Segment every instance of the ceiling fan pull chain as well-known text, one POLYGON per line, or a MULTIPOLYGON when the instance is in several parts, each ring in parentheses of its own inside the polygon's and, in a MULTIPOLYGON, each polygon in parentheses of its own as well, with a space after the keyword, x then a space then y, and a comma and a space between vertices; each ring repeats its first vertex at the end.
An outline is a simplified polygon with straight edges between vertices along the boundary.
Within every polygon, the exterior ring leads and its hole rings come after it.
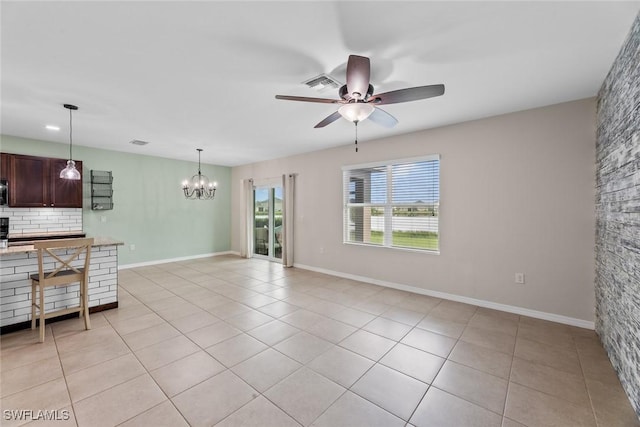
POLYGON ((355 151, 357 154, 358 150, 358 132, 357 134, 358 128, 358 121, 355 121, 355 151))

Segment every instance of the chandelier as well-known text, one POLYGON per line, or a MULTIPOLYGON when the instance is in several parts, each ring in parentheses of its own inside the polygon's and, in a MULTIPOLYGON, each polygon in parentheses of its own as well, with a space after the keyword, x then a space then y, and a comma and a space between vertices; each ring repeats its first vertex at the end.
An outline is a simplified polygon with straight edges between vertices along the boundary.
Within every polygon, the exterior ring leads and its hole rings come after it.
POLYGON ((214 199, 217 186, 217 182, 210 182, 208 178, 201 173, 201 162, 200 160, 202 149, 197 149, 198 153, 198 170, 197 174, 193 175, 190 180, 183 180, 182 187, 185 197, 188 199, 197 199, 201 200, 214 199))

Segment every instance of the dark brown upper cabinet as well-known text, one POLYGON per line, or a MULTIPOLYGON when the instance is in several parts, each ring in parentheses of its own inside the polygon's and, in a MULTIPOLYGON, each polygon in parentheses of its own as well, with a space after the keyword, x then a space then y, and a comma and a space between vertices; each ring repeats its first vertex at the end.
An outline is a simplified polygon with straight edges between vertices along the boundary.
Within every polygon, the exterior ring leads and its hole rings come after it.
MULTIPOLYGON (((43 207, 66 208, 82 208, 82 180, 69 180, 60 178, 59 173, 66 165, 66 159, 60 159, 14 154, 5 154, 8 158, 8 170, 7 177, 9 188, 9 207, 43 207)), ((76 161, 76 167, 82 173, 82 161, 76 161)))
POLYGON ((8 180, 9 160, 9 154, 5 153, 0 153, 0 179, 3 180, 8 180))

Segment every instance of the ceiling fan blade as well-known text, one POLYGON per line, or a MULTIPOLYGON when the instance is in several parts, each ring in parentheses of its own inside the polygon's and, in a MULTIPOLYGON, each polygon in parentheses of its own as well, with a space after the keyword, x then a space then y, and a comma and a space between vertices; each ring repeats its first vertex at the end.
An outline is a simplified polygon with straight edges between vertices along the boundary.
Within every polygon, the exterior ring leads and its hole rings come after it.
POLYGON ((375 108, 374 110, 368 118, 375 123, 385 127, 390 128, 394 127, 398 122, 396 118, 385 111, 379 108, 375 108))
POLYGON ((337 111, 336 111, 317 124, 314 128, 321 128, 327 126, 327 125, 332 123, 337 120, 341 117, 341 114, 337 111))
POLYGON ((369 87, 370 79, 370 63, 369 58, 355 55, 350 55, 348 59, 346 75, 348 93, 352 98, 359 99, 363 99, 366 95, 369 87))
POLYGON ((377 105, 382 105, 406 102, 424 99, 443 95, 445 89, 443 84, 436 85, 432 85, 408 88, 373 95, 368 101, 377 105))
POLYGON ((307 97, 295 96, 280 95, 276 95, 275 98, 277 99, 284 100, 301 101, 305 102, 326 103, 330 103, 334 104, 343 102, 341 100, 322 98, 307 97))

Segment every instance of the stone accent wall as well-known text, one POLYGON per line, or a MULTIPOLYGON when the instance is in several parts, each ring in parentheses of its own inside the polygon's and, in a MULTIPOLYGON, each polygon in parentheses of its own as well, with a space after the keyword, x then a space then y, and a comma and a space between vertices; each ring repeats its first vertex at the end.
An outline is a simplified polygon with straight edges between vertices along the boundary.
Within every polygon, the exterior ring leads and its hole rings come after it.
POLYGON ((626 392, 636 412, 640 417, 640 14, 636 19, 629 35, 602 86, 598 95, 596 159, 596 280, 595 284, 596 300, 596 329, 626 392))
MULTIPOLYGON (((38 272, 38 264, 37 251, 3 255, 0 260, 1 265, 0 286, 0 326, 5 326, 30 320, 31 306, 31 281, 28 275, 38 272)), ((88 290, 89 307, 107 304, 117 301, 118 266, 117 257, 117 246, 94 246, 91 253, 88 290)), ((77 306, 79 302, 79 284, 67 286, 54 287, 45 289, 45 312, 77 306)), ((44 260, 45 271, 54 268, 53 259, 47 256, 44 260)), ((71 264, 77 266, 83 266, 83 260, 78 260, 71 264)), ((69 249, 68 254, 75 252, 69 249)))
POLYGON ((6 206, 0 206, 0 217, 9 217, 9 233, 13 235, 37 233, 54 232, 82 231, 83 227, 82 208, 13 208, 6 206))

